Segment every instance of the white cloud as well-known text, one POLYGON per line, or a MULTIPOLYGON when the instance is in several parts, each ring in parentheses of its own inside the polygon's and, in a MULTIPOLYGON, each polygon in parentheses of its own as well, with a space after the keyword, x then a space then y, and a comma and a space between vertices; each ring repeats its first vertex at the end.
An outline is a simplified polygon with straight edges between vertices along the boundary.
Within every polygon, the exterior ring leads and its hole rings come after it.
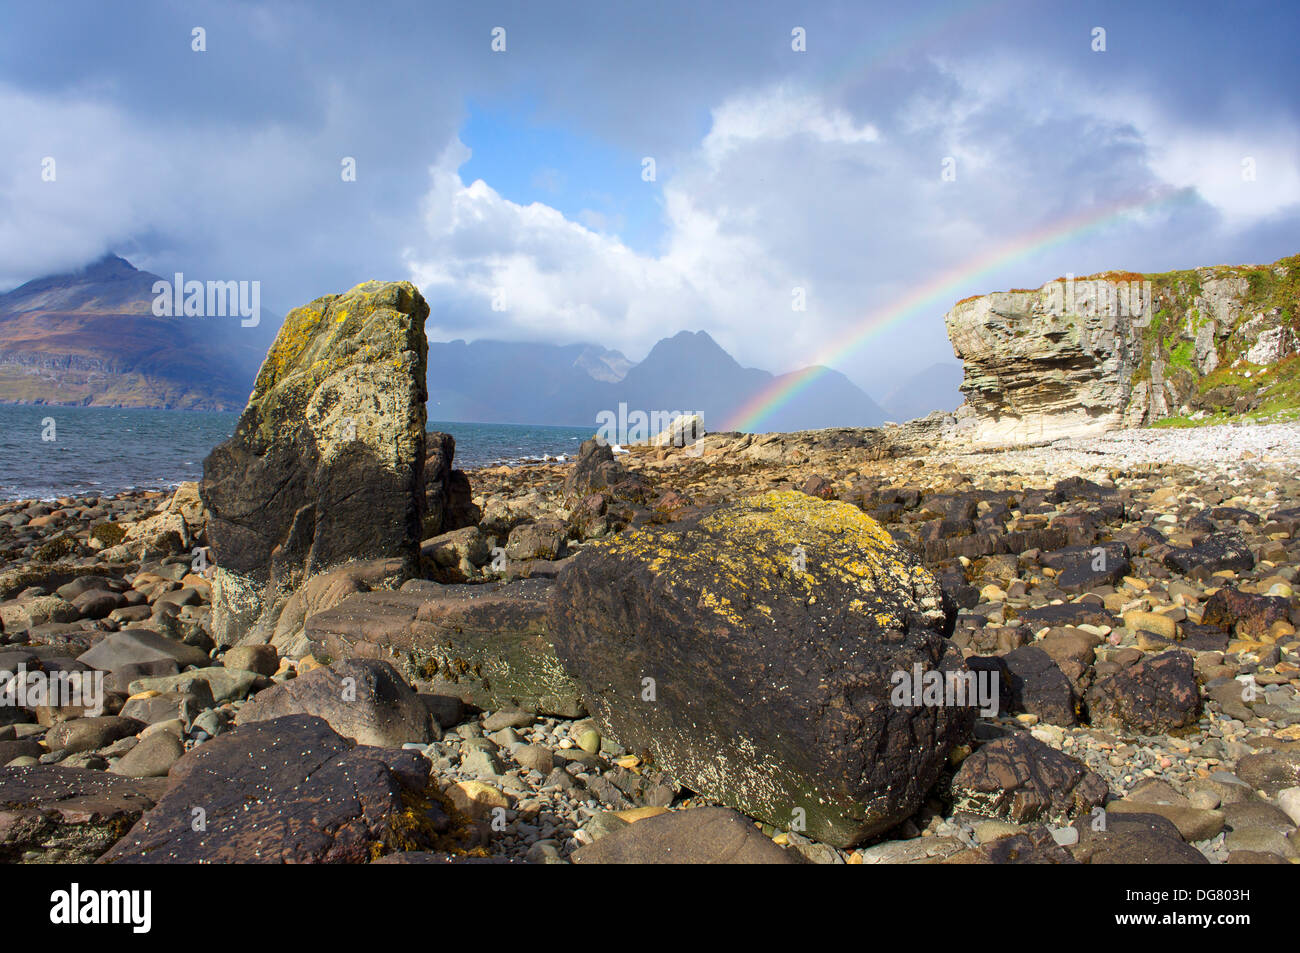
MULTIPOLYGON (((595 341, 637 357, 663 334, 704 327, 743 362, 782 372, 815 359, 827 346, 920 285, 1023 235, 1126 196, 1154 194, 1190 184, 1227 219, 1267 215, 1291 196, 1294 165, 1271 148, 1260 150, 1261 179, 1275 161, 1289 169, 1272 201, 1245 200, 1217 169, 1232 149, 1189 129, 1153 144, 1145 112, 1071 98, 1066 77, 1025 84, 1027 67, 937 66, 906 102, 849 107, 780 83, 731 98, 714 108, 712 127, 691 153, 675 158, 673 174, 663 183, 665 236, 660 255, 639 254, 599 227, 601 219, 583 213, 575 223, 550 206, 511 203, 482 181, 465 184, 456 173, 469 151, 456 140, 432 168, 423 233, 406 252, 412 276, 435 301, 432 335, 595 341), (958 183, 940 181, 940 160, 947 155, 958 157, 958 183), (807 290, 808 311, 790 310, 794 287, 807 290), (494 290, 505 289, 508 312, 490 311, 494 290)), ((940 319, 946 299, 911 324, 888 331, 841 367, 878 392, 893 374, 951 356, 940 319)), ((1168 215, 1149 215, 1106 239, 1106 266, 1134 260, 1169 228, 1168 215)), ((1065 270, 1087 270, 1092 249, 1084 242, 1054 250, 1033 272, 980 273, 973 281, 1034 281, 1065 270)), ((1213 234, 1198 235, 1202 248, 1214 248, 1213 234)))
POLYGON ((707 161, 716 169, 737 147, 754 142, 769 142, 805 136, 825 145, 856 146, 877 141, 880 133, 869 123, 857 124, 844 109, 830 106, 816 94, 795 91, 782 85, 729 99, 713 112, 713 125, 702 144, 702 152, 707 161))

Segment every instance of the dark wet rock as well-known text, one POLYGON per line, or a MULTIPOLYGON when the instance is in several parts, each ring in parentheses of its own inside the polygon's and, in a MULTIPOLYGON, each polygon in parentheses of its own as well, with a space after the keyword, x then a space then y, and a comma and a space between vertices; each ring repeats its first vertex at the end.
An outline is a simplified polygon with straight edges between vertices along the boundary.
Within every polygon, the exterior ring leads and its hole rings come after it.
POLYGON ((119 594, 102 590, 91 590, 80 594, 71 602, 83 619, 101 619, 106 617, 113 611, 121 606, 123 602, 122 598, 119 594))
POLYGON ((47 752, 37 741, 30 739, 10 739, 0 741, 0 766, 6 765, 11 761, 20 757, 28 757, 39 758, 47 752))
POLYGON ((553 599, 555 652, 576 681, 603 734, 651 760, 685 786, 783 828, 803 813, 809 836, 837 846, 848 846, 909 816, 937 778, 950 749, 969 733, 974 709, 957 705, 893 704, 896 673, 962 671, 956 648, 941 636, 946 624, 938 585, 873 521, 849 504, 820 501, 794 491, 762 495, 668 526, 626 533, 586 547, 559 578, 553 599))
POLYGON ((340 735, 363 745, 399 747, 406 742, 427 743, 442 735, 427 707, 390 664, 382 660, 355 659, 338 661, 327 667, 321 667, 262 691, 241 708, 236 718, 236 725, 267 721, 290 715, 312 715, 322 718, 340 735))
POLYGON ((1119 618, 1100 605, 1087 602, 1072 602, 1055 605, 1050 605, 1024 610, 1020 615, 1021 620, 1034 631, 1046 627, 1089 625, 1117 627, 1121 624, 1119 618))
POLYGON ((977 847, 958 852, 938 862, 946 865, 963 864, 1078 864, 1073 856, 1056 842, 1048 829, 1042 826, 1034 826, 1023 832, 999 838, 977 847))
POLYGON ((1222 532, 1208 535, 1193 546, 1186 548, 1174 548, 1164 556, 1163 561, 1167 568, 1186 575, 1197 573, 1207 576, 1220 570, 1248 571, 1255 566, 1255 557, 1245 539, 1237 532, 1222 532))
POLYGON ((1081 817, 1072 824, 1079 833, 1079 841, 1067 849, 1083 864, 1205 864, 1210 863, 1201 852, 1184 842, 1173 822, 1156 814, 1128 813, 1107 813, 1102 817, 1081 817))
POLYGON ((420 698, 436 722, 443 728, 450 728, 460 723, 465 717, 464 703, 458 697, 428 693, 420 693, 420 698))
POLYGON ((1059 667, 1080 666, 1090 666, 1095 660, 1096 649, 1103 641, 1100 636, 1072 627, 1052 628, 1043 638, 1034 644, 1053 659, 1059 667))
POLYGON ((169 791, 102 859, 105 863, 361 863, 389 850, 437 849, 437 838, 448 827, 445 813, 425 795, 430 764, 415 752, 353 745, 316 717, 297 715, 244 726, 209 741, 190 752, 171 769, 169 791))
POLYGON ((801 487, 801 491, 816 498, 827 500, 835 497, 834 485, 830 480, 820 475, 813 475, 808 477, 801 487))
POLYGON ((979 590, 968 583, 964 573, 959 572, 936 573, 936 579, 939 583, 950 614, 954 614, 960 609, 968 609, 973 608, 979 604, 979 590))
POLYGON ((584 540, 604 536, 609 530, 609 522, 606 518, 608 502, 604 494, 594 493, 584 497, 572 507, 569 519, 569 524, 576 538, 584 540))
POLYGON ((1174 650, 1141 661, 1097 682, 1089 692, 1087 700, 1091 721, 1095 725, 1144 734, 1171 733, 1194 726, 1200 718, 1202 704, 1191 655, 1185 652, 1174 650))
POLYGON ((160 799, 167 786, 166 780, 133 780, 98 771, 43 765, 0 769, 0 862, 91 863, 120 839, 133 824, 160 799))
POLYGON ((509 864, 522 862, 505 857, 495 856, 488 857, 470 856, 444 851, 402 851, 388 854, 372 862, 379 865, 455 864, 484 865, 509 864))
POLYGON ((1114 496, 1116 491, 1113 487, 1104 487, 1097 483, 1084 478, 1075 476, 1058 481, 1050 492, 1047 497, 1050 502, 1059 503, 1078 499, 1092 501, 1097 501, 1114 496))
POLYGON ((447 485, 447 500, 443 524, 444 533, 467 527, 478 525, 482 518, 482 513, 478 505, 473 502, 473 493, 468 474, 461 470, 453 470, 450 474, 447 485))
POLYGON ((1229 642, 1229 638, 1226 632, 1216 626, 1182 622, 1179 627, 1179 633, 1182 637, 1179 643, 1180 647, 1191 651, 1202 652, 1225 651, 1229 642))
POLYGON ((1017 824, 1039 820, 1059 822, 1087 814, 1103 803, 1109 791, 1105 780, 1078 761, 1022 732, 983 745, 964 760, 952 780, 951 791, 954 811, 1004 818, 1017 824))
POLYGON ((1232 631, 1240 638, 1257 639, 1268 632, 1274 622, 1288 620, 1290 612, 1290 600, 1285 598, 1246 593, 1232 587, 1225 587, 1220 589, 1206 601, 1201 624, 1219 626, 1232 631))
POLYGON ((426 436, 426 457, 424 467, 425 512, 422 533, 426 539, 447 531, 444 525, 448 499, 448 488, 455 451, 455 438, 450 434, 442 432, 429 432, 426 436))
POLYGON ((1017 702, 1012 688, 1013 677, 1002 656, 993 655, 989 656, 969 656, 966 660, 966 665, 970 671, 978 673, 988 673, 988 675, 977 675, 981 678, 995 678, 998 693, 997 704, 997 713, 1010 713, 1016 711, 1017 702))
POLYGON ((1259 525, 1262 521, 1258 514, 1240 507, 1226 506, 1215 506, 1208 511, 1209 518, 1219 522, 1238 523, 1243 520, 1252 525, 1259 525))
POLYGON ((748 819, 735 811, 723 808, 698 808, 670 812, 647 818, 611 832, 574 852, 571 862, 578 864, 797 864, 805 862, 799 853, 777 846, 748 819))
POLYGON ((1072 726, 1078 723, 1077 710, 1078 701, 1073 685, 1054 659, 1044 650, 1036 646, 1024 646, 1004 655, 1003 660, 1009 673, 1012 710, 1036 714, 1042 721, 1063 726, 1072 726))
POLYGON ((563 493, 566 499, 581 499, 595 493, 604 493, 608 496, 638 498, 644 490, 643 481, 639 475, 630 474, 615 458, 610 446, 598 438, 592 438, 581 443, 577 460, 564 482, 563 493))
POLYGON ((1130 553, 1126 544, 1118 542, 1070 546, 1044 555, 1039 559, 1042 565, 1057 571, 1056 586, 1064 592, 1078 593, 1103 586, 1116 584, 1131 571, 1130 553))

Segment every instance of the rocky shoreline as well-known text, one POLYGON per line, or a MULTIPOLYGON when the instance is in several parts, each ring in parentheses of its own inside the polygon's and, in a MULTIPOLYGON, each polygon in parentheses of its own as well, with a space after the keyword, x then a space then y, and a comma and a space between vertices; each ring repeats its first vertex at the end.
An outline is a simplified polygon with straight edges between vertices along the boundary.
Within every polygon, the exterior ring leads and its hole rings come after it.
POLYGON ((575 463, 456 471, 452 439, 430 434, 376 463, 392 429, 407 433, 423 372, 417 352, 378 389, 405 396, 368 417, 366 395, 337 381, 354 318, 370 339, 420 320, 418 293, 376 284, 291 312, 232 445, 210 458, 201 487, 0 505, 0 670, 26 672, 24 690, 102 678, 102 707, 28 694, 0 708, 0 859, 10 862, 274 862, 1283 863, 1300 861, 1300 604, 1294 595, 1300 554, 1300 424, 1121 432, 1005 452, 974 451, 941 414, 900 427, 762 435, 712 434, 690 447, 634 447, 625 455, 590 440, 575 463), (993 687, 995 713, 964 699, 894 696, 898 673, 993 687), (223 482, 258 439, 260 465, 280 481, 223 482), (347 438, 332 446, 320 428, 285 437, 288 415, 317 427, 317 401, 332 433, 342 421, 347 438), (370 496, 339 492, 362 480, 370 496))
MULTIPOLYGON (((588 540, 669 515, 777 489, 851 501, 917 549, 959 605, 952 640, 964 655, 1000 661, 1013 697, 1008 711, 976 723, 971 740, 914 816, 862 846, 838 848, 769 824, 753 829, 803 858, 836 864, 1090 857, 1092 861, 1280 862, 1300 857, 1296 824, 1300 739, 1300 643, 1295 596, 1299 426, 1111 435, 1026 452, 881 456, 889 444, 823 447, 825 433, 781 435, 782 450, 733 451, 715 434, 698 458, 678 449, 636 449, 618 461, 646 500, 607 520, 588 540), (1050 553, 1101 542, 1118 545, 1122 567, 1063 585, 1050 553), (1170 715, 1156 703, 1181 689, 1196 697, 1170 715), (1107 811, 1109 836, 1091 830, 1098 806, 1107 811), (1173 652, 1191 665, 1162 668, 1173 652), (1242 700, 1248 675, 1256 687, 1253 701, 1242 700)), ((4 623, 0 670, 105 671, 106 708, 98 718, 56 706, 4 710, 2 790, 32 792, 24 807, 7 793, 5 813, 43 819, 5 836, 6 861, 90 860, 166 796, 172 766, 244 722, 241 712, 320 665, 311 655, 282 660, 273 646, 217 648, 209 636, 211 584, 193 569, 191 549, 205 542, 194 485, 170 497, 154 492, 0 505, 0 616, 4 623), (98 806, 92 821, 80 810, 89 798, 98 806), (114 784, 85 788, 90 773, 114 784)), ((445 854, 557 863, 635 821, 719 803, 690 790, 601 733, 591 719, 472 707, 417 676, 409 687, 398 677, 373 686, 376 706, 415 696, 429 713, 366 740, 421 754, 440 799, 430 806, 445 854)), ((545 579, 588 544, 573 527, 584 511, 564 504, 574 464, 471 471, 480 523, 425 542, 437 571, 448 571, 446 551, 461 551, 477 579, 545 579), (495 575, 487 557, 502 540, 509 557, 495 575)), ((663 831, 640 849, 704 842, 699 831, 663 831)), ((283 707, 283 713, 329 713, 310 699, 283 707)), ((346 737, 356 737, 350 714, 325 719, 346 737)), ((328 610, 312 632, 320 638, 330 626, 328 610)))

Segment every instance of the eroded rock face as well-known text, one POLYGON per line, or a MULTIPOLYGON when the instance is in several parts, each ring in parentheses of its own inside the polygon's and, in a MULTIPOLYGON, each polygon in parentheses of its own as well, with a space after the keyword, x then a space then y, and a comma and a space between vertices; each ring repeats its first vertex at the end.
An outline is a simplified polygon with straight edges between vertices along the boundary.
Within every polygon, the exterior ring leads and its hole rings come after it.
POLYGON ((1132 327, 1132 318, 1074 313, 1056 313, 1047 287, 1034 291, 995 293, 956 304, 944 318, 955 354, 964 361, 966 403, 977 419, 976 445, 1032 443, 1102 432, 1121 426, 1131 392, 1133 372, 1140 358, 1139 331, 1132 327))
POLYGON ((236 641, 275 597, 293 590, 308 576, 353 559, 399 558, 415 570, 424 508, 425 422, 427 341, 423 330, 429 307, 411 283, 371 281, 340 295, 328 295, 290 312, 259 373, 253 393, 232 437, 206 459, 200 493, 209 515, 207 533, 218 575, 214 585, 213 634, 223 645, 236 641))
POLYGON ((973 708, 893 704, 894 673, 963 671, 960 653, 942 634, 946 623, 937 584, 877 523, 849 504, 816 500, 800 492, 768 493, 669 525, 626 533, 586 548, 558 578, 553 600, 555 649, 603 731, 636 753, 644 753, 683 785, 780 827, 805 818, 808 836, 838 846, 850 845, 909 816, 936 779, 950 749, 969 732, 973 708))
POLYGON ((953 350, 964 363, 966 404, 960 414, 973 422, 976 446, 998 446, 1045 442, 1147 424, 1165 417, 1208 412, 1243 412, 1266 393, 1266 384, 1205 378, 1239 362, 1270 367, 1296 351, 1296 336, 1286 317, 1295 296, 1287 284, 1299 262, 1293 257, 1265 266, 1214 267, 1152 275, 1110 273, 1086 278, 1052 281, 1038 289, 994 293, 960 301, 944 317, 953 350))

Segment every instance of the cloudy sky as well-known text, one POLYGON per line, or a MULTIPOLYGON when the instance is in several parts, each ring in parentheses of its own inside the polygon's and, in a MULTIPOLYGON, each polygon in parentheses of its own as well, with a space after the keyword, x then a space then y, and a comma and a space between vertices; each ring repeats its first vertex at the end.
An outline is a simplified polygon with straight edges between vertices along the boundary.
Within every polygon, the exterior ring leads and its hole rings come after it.
POLYGON ((9 2, 0 16, 0 289, 114 251, 161 275, 262 281, 263 304, 278 312, 369 278, 411 278, 431 301, 430 338, 591 341, 640 359, 659 337, 704 328, 743 363, 779 372, 814 362, 833 364, 879 398, 905 374, 951 357, 941 315, 959 297, 1110 268, 1141 271, 1270 260, 1300 251, 1300 6, 1279 3, 1117 2, 586 3, 567 0, 474 3, 135 3, 9 2), (55 159, 54 182, 41 177, 46 158, 55 159), (792 309, 799 288, 807 310, 792 309))

